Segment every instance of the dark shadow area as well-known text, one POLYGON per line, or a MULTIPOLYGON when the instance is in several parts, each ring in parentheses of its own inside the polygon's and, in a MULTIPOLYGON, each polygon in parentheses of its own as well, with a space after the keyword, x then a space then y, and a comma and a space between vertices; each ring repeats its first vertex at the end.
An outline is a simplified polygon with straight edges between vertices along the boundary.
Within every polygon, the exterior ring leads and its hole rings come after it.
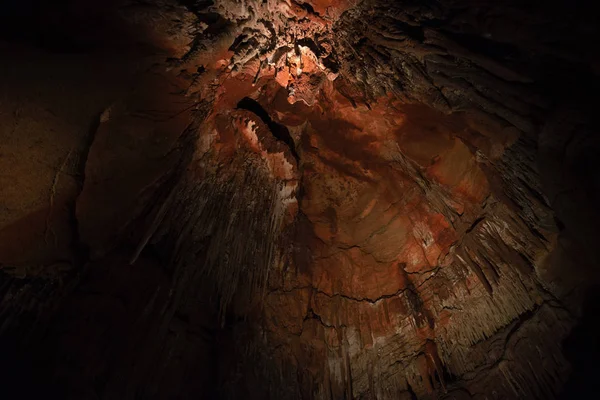
MULTIPOLYGON (((59 263, 69 264, 72 268, 68 273, 50 272, 49 275, 35 276, 35 268, 23 274, 9 273, 8 265, 0 262, 0 399, 217 399, 217 398, 285 399, 296 389, 303 394, 294 398, 315 399, 318 387, 301 372, 313 367, 316 377, 326 373, 327 363, 308 363, 321 360, 318 351, 322 349, 324 361, 336 361, 333 353, 330 353, 329 342, 325 341, 325 332, 331 332, 331 328, 347 327, 338 320, 334 325, 311 307, 320 298, 329 306, 329 298, 335 298, 336 302, 331 302, 332 315, 343 309, 343 304, 364 301, 362 297, 357 300, 352 293, 343 296, 332 282, 330 294, 314 283, 319 276, 313 270, 314 258, 326 253, 324 235, 316 229, 328 226, 314 216, 324 221, 333 221, 330 225, 331 236, 348 234, 343 215, 329 205, 321 214, 304 212, 311 207, 311 201, 317 206, 329 204, 316 195, 316 190, 329 190, 334 184, 341 186, 353 180, 372 183, 373 198, 359 199, 372 208, 359 219, 369 217, 374 209, 384 222, 377 226, 378 229, 388 220, 390 224, 408 214, 419 216, 416 201, 422 197, 411 197, 410 207, 393 215, 394 208, 391 207, 404 200, 404 192, 390 190, 388 209, 373 208, 382 203, 377 196, 379 188, 389 189, 354 165, 360 165, 366 172, 390 167, 389 163, 396 162, 394 175, 383 175, 382 181, 397 181, 404 186, 404 176, 397 178, 401 167, 405 169, 400 171, 408 177, 418 176, 423 182, 422 186, 414 185, 414 193, 427 189, 427 195, 437 196, 424 172, 416 168, 414 174, 408 162, 401 165, 399 160, 374 156, 374 150, 381 151, 383 138, 367 131, 353 134, 363 128, 343 119, 336 119, 336 113, 327 114, 325 112, 309 121, 313 129, 324 135, 316 142, 319 146, 311 146, 312 133, 306 130, 300 140, 304 141, 303 161, 310 161, 314 153, 314 165, 307 164, 306 170, 311 168, 319 174, 325 174, 321 171, 333 171, 344 177, 338 180, 335 176, 319 187, 309 174, 301 176, 297 199, 301 209, 293 224, 293 246, 289 246, 295 261, 289 264, 310 279, 291 282, 290 287, 275 287, 266 296, 273 294, 273 298, 281 293, 281 299, 270 304, 279 312, 283 309, 284 313, 273 315, 286 317, 271 321, 247 318, 230 310, 230 315, 221 316, 218 296, 214 295, 214 287, 218 285, 204 272, 199 272, 206 263, 208 242, 224 243, 222 253, 216 253, 215 260, 234 256, 243 251, 254 261, 268 252, 257 245, 251 253, 246 247, 234 246, 237 241, 225 239, 218 241, 217 238, 241 237, 240 242, 250 242, 251 238, 263 238, 255 232, 263 233, 271 220, 265 218, 266 223, 256 224, 257 230, 245 229, 254 216, 265 214, 269 208, 260 204, 273 204, 266 201, 271 199, 266 197, 262 203, 256 202, 257 195, 245 197, 247 192, 220 192, 212 197, 210 218, 200 219, 193 213, 197 211, 191 206, 177 215, 181 219, 181 230, 160 231, 164 238, 155 242, 150 241, 140 248, 139 259, 131 263, 131 256, 140 241, 140 236, 152 230, 155 214, 161 205, 199 204, 198 196, 185 197, 180 202, 169 203, 169 197, 179 181, 179 174, 170 178, 171 164, 162 165, 162 158, 166 159, 175 154, 180 158, 181 171, 187 172, 188 165, 195 161, 197 143, 195 134, 211 121, 208 117, 187 122, 182 129, 191 132, 179 146, 166 145, 172 139, 161 124, 138 124, 125 119, 138 110, 154 109, 154 102, 145 101, 152 97, 171 99, 164 94, 181 88, 172 84, 176 79, 163 81, 155 95, 140 91, 139 100, 130 102, 137 107, 125 108, 125 99, 129 99, 131 89, 149 88, 147 83, 153 80, 136 82, 138 77, 148 71, 162 79, 155 71, 167 69, 167 64, 144 64, 147 49, 143 46, 149 46, 150 54, 160 60, 167 59, 157 50, 163 42, 180 33, 185 21, 167 33, 161 27, 156 44, 151 37, 142 37, 150 34, 141 29, 128 31, 118 24, 119 0, 107 0, 106 2, 90 2, 92 5, 85 5, 85 1, 61 0, 49 2, 43 0, 3 0, 0 4, 0 46, 8 43, 16 49, 35 47, 34 54, 20 62, 18 55, 8 54, 3 61, 10 66, 7 70, 21 70, 28 73, 0 76, 0 86, 7 85, 11 80, 19 85, 0 100, 0 103, 21 96, 39 99, 39 103, 15 101, 14 108, 6 108, 5 115, 15 115, 14 121, 19 121, 19 129, 27 126, 27 118, 35 114, 49 114, 37 124, 31 123, 31 131, 18 131, 14 138, 25 138, 35 131, 42 132, 39 137, 50 137, 50 130, 62 131, 68 123, 51 125, 52 118, 62 121, 75 114, 78 118, 71 118, 77 122, 83 115, 76 106, 97 96, 101 97, 88 107, 94 111, 89 124, 83 124, 84 129, 73 129, 73 131, 82 132, 80 152, 75 145, 71 159, 70 147, 66 146, 64 164, 72 169, 62 171, 61 160, 48 157, 53 168, 55 160, 58 164, 48 182, 48 190, 40 191, 44 204, 57 209, 61 207, 53 196, 60 192, 60 185, 70 176, 65 171, 71 171, 72 177, 77 180, 77 187, 69 205, 68 222, 70 227, 70 260, 52 258, 48 264, 49 267, 59 263), (89 181, 107 182, 109 190, 97 190, 90 197, 90 214, 101 215, 108 202, 95 201, 104 192, 124 203, 136 203, 120 221, 118 232, 114 233, 114 243, 100 257, 91 255, 92 246, 87 243, 84 235, 81 235, 84 218, 77 214, 83 209, 79 203, 87 173, 89 181), (261 331, 288 326, 287 314, 298 313, 300 322, 299 333, 295 329, 296 314, 290 317, 289 336, 294 347, 290 347, 289 354, 284 346, 280 352, 278 347, 273 346, 264 351, 265 359, 268 356, 274 366, 254 359, 244 353, 263 351, 262 346, 255 350, 250 345, 254 345, 251 328, 255 322, 261 331), (185 243, 197 227, 216 225, 236 220, 230 217, 232 214, 245 216, 238 225, 227 225, 227 232, 234 232, 232 235, 214 235, 210 230, 202 231, 202 245, 185 243), (278 396, 273 387, 277 386, 277 379, 283 381, 285 357, 296 356, 296 351, 307 359, 296 359, 298 365, 293 365, 293 385, 278 385, 287 397, 278 396), (117 132, 113 142, 112 137, 100 143, 96 161, 88 159, 96 133, 104 126, 104 130, 97 137, 117 132), (130 183, 143 181, 143 191, 134 192, 137 196, 128 196, 130 183), (119 154, 123 148, 140 149, 151 140, 154 144, 144 151, 119 154), (110 174, 95 174, 95 169, 111 163, 110 174), (106 61, 106 65, 116 65, 111 74, 103 75, 102 69, 107 67, 96 60, 106 61), (183 245, 187 252, 181 252, 182 259, 180 270, 173 267, 183 245), (235 207, 223 209, 220 215, 213 212, 224 204, 234 204, 235 207), (136 179, 119 181, 119 175, 131 174, 136 179), (286 294, 297 291, 302 297, 287 299, 286 294), (156 174, 145 176, 150 168, 156 168, 156 174), (143 136, 143 132, 155 132, 155 136, 143 136), (226 203, 233 197, 238 203, 226 203), (130 166, 121 161, 133 160, 130 166), (304 322, 319 322, 313 326, 304 322), (80 92, 70 87, 82 88, 80 92), (88 87, 84 83, 95 82, 88 87), (131 60, 122 55, 126 53, 131 60), (58 101, 69 100, 63 104, 58 101)), ((596 74, 598 66, 587 65, 587 57, 572 66, 570 60, 560 64, 554 56, 540 56, 535 63, 527 60, 537 60, 533 51, 517 44, 482 35, 485 33, 438 30, 464 49, 507 65, 523 65, 522 71, 539 70, 540 79, 533 83, 546 104, 575 103, 576 108, 595 116, 595 97, 600 85, 596 74)), ((581 183, 578 188, 589 197, 592 206, 584 210, 585 218, 569 220, 570 214, 557 212, 558 208, 552 203, 548 218, 555 221, 560 232, 567 229, 587 239, 598 235, 597 225, 592 218, 598 207, 593 206, 600 199, 597 128, 590 128, 585 135, 576 123, 573 129, 579 135, 565 145, 564 161, 551 154, 548 157, 557 162, 555 169, 540 168, 530 175, 557 177, 569 167, 581 183)), ((595 379, 600 376, 600 324, 596 320, 600 313, 600 286, 592 287, 586 294, 581 319, 563 343, 564 355, 572 365, 572 371, 560 397, 562 399, 594 399, 597 391, 595 379)), ((156 7, 188 7, 198 30, 190 36, 193 40, 189 47, 198 46, 197 50, 209 53, 215 49, 204 47, 201 38, 216 38, 240 21, 233 21, 230 16, 207 10, 213 5, 213 0, 180 0, 174 3, 144 0, 129 2, 127 6, 156 7)), ((406 283, 401 292, 403 304, 414 314, 415 330, 438 332, 445 326, 438 324, 438 315, 429 310, 455 311, 444 304, 443 308, 433 308, 428 303, 430 298, 439 297, 447 282, 435 278, 431 287, 436 287, 426 297, 407 274, 424 274, 425 272, 402 269, 406 283)), ((295 142, 287 127, 271 118, 273 104, 265 104, 265 107, 250 97, 243 98, 236 107, 252 113, 261 119, 278 142, 284 143, 298 162, 299 156, 295 142)), ((442 119, 441 111, 431 112, 429 106, 411 106, 410 116, 388 125, 404 124, 405 129, 414 129, 415 135, 431 135, 437 123, 436 118, 442 119)), ((416 44, 432 39, 425 28, 438 28, 438 18, 427 26, 420 25, 420 21, 398 22, 395 25, 399 33, 407 37, 406 43, 413 40, 416 44)), ((33 151, 13 151, 18 157, 31 158, 36 163, 25 164, 23 176, 13 176, 18 185, 30 177, 40 175, 41 156, 32 150, 43 150, 43 142, 33 142, 28 148, 33 151)), ((520 153, 507 161, 528 176, 536 165, 538 137, 529 138, 533 151, 520 153), (532 163, 516 164, 531 154, 532 163)), ((511 202, 526 190, 532 190, 523 197, 547 206, 548 199, 529 187, 518 175, 501 175, 517 189, 509 193, 511 202)), ((464 231, 476 235, 482 226, 496 216, 490 213, 470 220, 463 218, 463 211, 458 214, 459 205, 445 203, 446 198, 440 195, 436 200, 457 211, 457 220, 461 224, 466 220, 464 231)), ((355 107, 363 107, 358 95, 359 90, 342 75, 332 86, 355 107)), ((454 374, 445 367, 426 378, 437 389, 445 384, 459 386, 463 376, 454 374)), ((337 254, 338 251, 359 250, 375 260, 376 257, 364 250, 361 243, 372 240, 377 246, 384 241, 378 238, 379 231, 339 247, 327 257, 337 254)), ((224 44, 224 49, 236 50, 250 43, 250 47, 260 45, 256 39, 256 31, 246 30, 236 38, 224 44)), ((333 262, 324 269, 335 278, 338 271, 344 285, 348 282, 370 289, 361 274, 354 283, 341 268, 350 266, 342 263, 339 272, 333 262)), ((318 57, 326 51, 318 37, 304 38, 288 44, 308 46, 318 57)), ((403 397, 412 399, 423 398, 419 381, 408 383, 403 397)), ((321 61, 334 72, 344 71, 333 47, 331 55, 321 61)), ((310 107, 299 101, 297 106, 287 104, 287 91, 281 90, 276 95, 281 95, 287 110, 301 110, 309 115, 310 107)), ((404 236, 390 236, 390 252, 395 257, 397 247, 404 246, 404 236)), ((534 263, 519 252, 518 257, 509 259, 517 265, 524 265, 534 271, 534 263)), ((565 210, 585 209, 579 197, 565 202, 565 210)), ((208 61, 202 66, 193 65, 193 70, 199 74, 213 74, 213 68, 208 61)), ((198 170, 193 185, 204 189, 205 170, 198 170)), ((270 39, 273 43, 282 35, 278 31, 276 36, 272 21, 263 21, 267 31, 274 31, 270 39)), ((513 319, 517 327, 534 314, 527 311, 513 319)), ((452 398, 472 398, 466 389, 455 389, 452 398)), ((273 55, 273 62, 279 60, 290 48, 283 46, 273 55)), ((309 14, 319 17, 319 15, 309 3, 298 3, 309 14)), ((365 110, 364 120, 372 119, 375 113, 382 110, 375 105, 371 111, 365 110)), ((44 223, 39 225, 47 229, 51 212, 40 214, 44 223)), ((377 260, 372 273, 377 278, 384 262, 377 260)), ((411 221, 411 225, 392 226, 399 232, 406 227, 414 228, 421 221, 411 221)), ((336 102, 331 106, 339 115, 347 111, 341 101, 340 110, 336 102)), ((402 374, 405 369, 400 354, 396 363, 385 364, 403 367, 397 371, 402 374)), ((531 227, 532 236, 540 242, 546 237, 531 227)), ((260 189, 267 186, 260 181, 251 182, 246 186, 260 189)), ((165 113, 171 110, 165 106, 178 103, 168 100, 169 105, 157 102, 159 112, 165 107, 165 113)), ((560 187, 558 182, 556 192, 562 196, 566 190, 573 190, 570 186, 560 187)), ((440 239, 452 243, 462 243, 448 232, 449 237, 440 239)), ((430 232, 440 237, 447 232, 445 224, 438 232, 430 232)), ((533 219, 538 215, 528 214, 528 210, 522 207, 519 212, 533 219)), ((230 282, 231 272, 219 275, 223 281, 230 282)), ((0 143, 0 157, 6 156, 7 147, 0 143)), ((24 198, 26 188, 18 188, 19 201, 24 198)), ((507 85, 511 89, 523 85, 518 80, 507 85)), ((375 320, 357 319, 357 327, 375 320)), ((204 104, 193 104, 194 109, 199 115, 204 104)), ((563 137, 565 130, 561 125, 557 129, 557 136, 563 137)), ((11 232, 17 232, 30 223, 23 222, 11 232)), ((491 285, 484 277, 482 280, 492 295, 491 285)), ((112 221, 100 221, 98 231, 112 221)), ((252 286, 241 278, 239 287, 252 286)), ((423 71, 423 83, 429 79, 427 70, 423 71)), ((188 98, 178 97, 175 100, 185 104, 188 98)), ((287 344, 288 335, 276 338, 287 344)), ((376 378, 384 377, 384 371, 377 370, 376 378)), ((468 157, 451 161, 458 164, 460 161, 470 161, 468 157)), ((559 340, 553 342, 553 352, 559 347, 559 340)), ((195 85, 197 82, 186 82, 186 89, 195 85)), ((401 189, 413 190, 412 182, 401 189)), ((487 90, 486 81, 483 80, 481 92, 487 90)), ((7 235, 11 244, 20 241, 7 235)), ((434 262, 441 263, 441 257, 431 262, 430 267, 434 267, 434 262)), ((53 157, 54 146, 46 148, 53 157)), ((432 220, 442 216, 432 212, 432 220)), ((439 267, 423 283, 436 275, 439 267)), ((568 274, 574 274, 574 270, 563 268, 568 274)), ((502 129, 509 129, 500 118, 502 129)), ((51 142, 59 146, 60 138, 51 142)), ((225 65, 230 54, 223 56, 225 65)), ((464 175, 476 169, 465 169, 464 175)), ((415 86, 424 84, 416 79, 415 86)), ((0 197, 0 212, 4 206, 0 197)), ((437 236, 431 242, 437 246, 437 236)), ((429 263, 428 254, 422 258, 429 263)), ((394 337, 402 337, 394 330, 394 337)), ((408 82, 399 82, 408 88, 408 82)), ((209 106, 218 111, 218 105, 209 106)), ((473 145, 473 154, 479 149, 473 145)), ((570 185, 575 179, 566 179, 570 185)), ((32 180, 32 186, 41 186, 32 180)), ((473 272, 484 275, 480 269, 473 272)), ((595 51, 582 46, 582 50, 595 51)), ((353 372, 348 365, 348 375, 353 372)), ((376 284, 391 276, 387 275, 376 284)), ((264 244, 270 236, 265 235, 264 244)), ((268 267, 272 264, 258 263, 268 267)), ((451 79, 446 89, 451 88, 451 79)), ((368 305, 367 311, 375 308, 368 305)), ((326 311, 326 306, 317 304, 326 311)), ((291 128, 295 138, 297 132, 291 128)), ((63 156, 57 149, 55 154, 63 156)), ((342 398, 331 394, 331 398, 342 398)), ((537 112, 537 106, 530 108, 537 112)), ((243 171, 238 165, 236 171, 243 171)), ((338 189, 331 189, 334 195, 338 189)), ((388 354, 394 354, 383 347, 388 354)), ((431 208, 438 207, 432 202, 431 208)), ((257 194, 266 190, 256 190, 257 194)), ((399 140, 390 143, 397 145, 399 140)))
POLYGON ((295 144, 287 128, 287 127, 272 120, 265 109, 256 101, 250 98, 245 97, 237 104, 237 108, 246 110, 251 112, 258 116, 268 127, 271 132, 276 139, 286 144, 297 161, 300 160, 295 148, 295 144))
POLYGON ((596 380, 600 374, 600 325, 597 320, 600 313, 600 286, 594 286, 587 291, 584 302, 580 321, 563 343, 563 347, 566 357, 572 366, 572 372, 559 398, 563 400, 580 399, 591 399, 597 396, 598 389, 596 380))
POLYGON ((57 53, 86 53, 103 45, 109 31, 108 27, 111 23, 107 17, 110 11, 111 1, 103 5, 96 2, 80 2, 73 0, 64 0, 52 2, 48 2, 41 0, 5 0, 0 3, 0 39, 28 43, 45 50, 57 53))

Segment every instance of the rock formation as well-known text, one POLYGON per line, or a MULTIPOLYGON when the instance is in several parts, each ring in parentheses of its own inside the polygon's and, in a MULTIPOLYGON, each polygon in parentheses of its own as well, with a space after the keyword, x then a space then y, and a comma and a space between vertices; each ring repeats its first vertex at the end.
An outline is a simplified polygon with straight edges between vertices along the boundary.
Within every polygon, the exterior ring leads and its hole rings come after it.
POLYGON ((586 2, 552 4, 458 0, 388 2, 381 0, 119 0, 86 4, 66 1, 54 6, 33 0, 3 5, 0 116, 0 373, 7 398, 118 399, 519 399, 585 398, 595 377, 598 333, 593 327, 600 234, 597 118, 594 114, 599 72, 597 18, 586 2))

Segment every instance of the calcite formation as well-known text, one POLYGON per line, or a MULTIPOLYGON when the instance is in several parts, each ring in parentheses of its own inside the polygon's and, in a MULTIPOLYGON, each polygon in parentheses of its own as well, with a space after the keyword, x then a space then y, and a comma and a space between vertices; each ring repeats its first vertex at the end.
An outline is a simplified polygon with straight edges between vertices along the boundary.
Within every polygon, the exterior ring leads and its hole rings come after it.
MULTIPOLYGON (((573 87, 585 94, 580 78, 597 83, 597 58, 587 50, 597 28, 589 18, 549 7, 537 15, 518 2, 501 3, 454 0, 440 2, 315 0, 131 1, 100 5, 91 21, 109 21, 111 27, 87 40, 118 50, 128 76, 113 90, 73 87, 71 98, 99 97, 81 106, 74 101, 38 117, 43 104, 17 103, 4 117, 2 137, 12 155, 0 177, 0 338, 6 357, 8 387, 28 376, 39 384, 24 390, 27 395, 50 393, 63 398, 434 399, 543 399, 561 396, 572 368, 562 346, 581 317, 585 291, 597 281, 597 194, 594 119, 586 102, 566 101, 562 94, 573 87), (17 141, 19 129, 39 130, 41 125, 80 132, 54 147, 17 141), (21 151, 53 166, 36 175, 27 160, 16 161, 21 151), (11 183, 10 173, 23 180, 11 183)), ((96 60, 84 52, 79 63, 93 65, 96 60)), ((32 52, 28 57, 43 60, 47 55, 32 52)))

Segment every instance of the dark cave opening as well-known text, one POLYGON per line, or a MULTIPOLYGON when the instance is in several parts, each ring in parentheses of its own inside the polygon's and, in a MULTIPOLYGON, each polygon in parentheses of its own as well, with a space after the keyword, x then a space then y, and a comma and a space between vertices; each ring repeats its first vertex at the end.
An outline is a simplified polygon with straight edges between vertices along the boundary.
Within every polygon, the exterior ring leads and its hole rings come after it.
POLYGON ((245 97, 238 102, 237 107, 239 109, 243 109, 251 112, 258 116, 268 127, 271 132, 276 139, 286 144, 286 145, 290 150, 297 162, 299 158, 293 138, 291 136, 287 127, 272 120, 267 111, 255 100, 248 97, 245 97))

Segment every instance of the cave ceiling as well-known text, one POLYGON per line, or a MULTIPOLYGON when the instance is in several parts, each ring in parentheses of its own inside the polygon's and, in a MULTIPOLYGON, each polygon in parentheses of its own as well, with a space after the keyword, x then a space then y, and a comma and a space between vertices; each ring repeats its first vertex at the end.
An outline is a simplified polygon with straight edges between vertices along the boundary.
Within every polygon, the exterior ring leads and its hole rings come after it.
POLYGON ((64 398, 411 399, 548 399, 560 397, 578 370, 563 347, 584 316, 585 292, 598 280, 598 216, 597 131, 592 100, 598 81, 597 18, 582 5, 525 4, 518 1, 246 0, 150 0, 47 6, 32 20, 39 29, 21 41, 37 50, 18 50, 14 41, 1 42, 18 67, 2 66, 7 84, 1 113, 0 184, 0 334, 14 382, 27 376, 64 398))

